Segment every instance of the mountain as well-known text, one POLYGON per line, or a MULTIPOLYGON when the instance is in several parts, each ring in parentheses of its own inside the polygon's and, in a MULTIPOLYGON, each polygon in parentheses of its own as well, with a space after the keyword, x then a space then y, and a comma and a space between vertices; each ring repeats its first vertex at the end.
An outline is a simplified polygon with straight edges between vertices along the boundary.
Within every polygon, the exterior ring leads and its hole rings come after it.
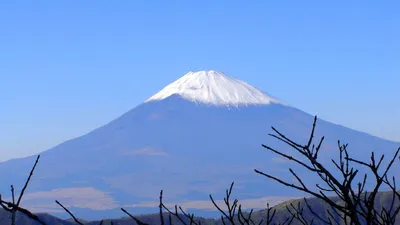
MULTIPOLYGON (((70 140, 41 153, 41 159, 22 204, 35 211, 51 213, 55 215, 66 216, 53 201, 57 199, 77 214, 79 218, 90 219, 117 217, 122 215, 119 208, 124 207, 135 213, 155 212, 160 190, 164 189, 164 199, 167 203, 183 205, 201 216, 211 215, 212 206, 208 199, 208 193, 220 198, 232 180, 236 182, 236 196, 249 207, 264 208, 268 200, 272 205, 303 194, 261 177, 253 172, 255 168, 292 181, 287 169, 298 167, 263 149, 260 144, 267 144, 285 152, 293 152, 287 146, 267 135, 273 126, 289 137, 301 143, 306 143, 314 117, 240 80, 215 71, 202 71, 189 73, 166 87, 143 103, 107 124, 80 137, 70 140)), ((371 151, 383 154, 391 154, 400 144, 373 136, 319 119, 316 130, 316 137, 327 136, 319 157, 326 163, 331 164, 330 158, 337 156, 337 140, 350 143, 348 148, 351 155, 356 158, 367 159, 371 151)), ((10 183, 21 188, 35 160, 35 156, 0 162, 0 193, 7 197, 10 183)), ((305 176, 304 180, 310 182, 318 181, 318 177, 308 176, 304 170, 297 173, 305 176)))

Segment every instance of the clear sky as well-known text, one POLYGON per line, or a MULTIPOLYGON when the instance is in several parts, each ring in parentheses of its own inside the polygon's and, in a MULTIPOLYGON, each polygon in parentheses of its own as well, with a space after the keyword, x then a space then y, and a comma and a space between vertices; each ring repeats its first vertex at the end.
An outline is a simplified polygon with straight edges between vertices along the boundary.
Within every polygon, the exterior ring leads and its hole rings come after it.
POLYGON ((106 123, 139 104, 168 84, 189 71, 214 69, 242 79, 291 105, 330 121, 392 140, 400 141, 400 1, 394 1, 242 1, 228 0, 192 1, 188 0, 176 1, 93 1, 50 0, 46 1, 6 1, 0 6, 0 160, 28 155, 45 150, 65 140, 82 135, 106 123))

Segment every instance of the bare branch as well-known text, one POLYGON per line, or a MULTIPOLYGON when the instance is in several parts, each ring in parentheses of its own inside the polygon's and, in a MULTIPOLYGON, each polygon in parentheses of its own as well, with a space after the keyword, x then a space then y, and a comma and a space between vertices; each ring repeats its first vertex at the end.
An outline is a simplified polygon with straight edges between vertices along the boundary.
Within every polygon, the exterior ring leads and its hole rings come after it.
POLYGON ((144 223, 142 222, 138 219, 132 215, 127 211, 123 208, 120 209, 131 218, 139 225, 149 225, 151 224, 144 223))
POLYGON ((26 191, 26 189, 30 181, 32 176, 33 176, 33 173, 37 165, 40 158, 40 155, 38 155, 34 165, 23 188, 22 189, 16 205, 19 206, 25 191, 26 191))
POLYGON ((67 212, 73 219, 76 223, 80 225, 85 225, 77 219, 70 210, 69 210, 64 206, 57 200, 55 202, 67 212))

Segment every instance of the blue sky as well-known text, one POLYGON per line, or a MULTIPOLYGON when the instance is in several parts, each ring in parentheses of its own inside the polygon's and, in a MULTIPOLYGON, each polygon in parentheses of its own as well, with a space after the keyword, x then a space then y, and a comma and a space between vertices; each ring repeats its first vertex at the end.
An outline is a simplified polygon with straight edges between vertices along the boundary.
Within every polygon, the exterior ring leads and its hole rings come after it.
POLYGON ((182 1, 60 1, 9 1, 0 7, 0 141, 0 160, 29 155, 49 148, 65 140, 82 135, 106 123, 139 104, 168 84, 189 71, 212 69, 221 71, 246 81, 296 107, 330 121, 392 140, 400 141, 400 87, 400 3, 396 1, 182 1))

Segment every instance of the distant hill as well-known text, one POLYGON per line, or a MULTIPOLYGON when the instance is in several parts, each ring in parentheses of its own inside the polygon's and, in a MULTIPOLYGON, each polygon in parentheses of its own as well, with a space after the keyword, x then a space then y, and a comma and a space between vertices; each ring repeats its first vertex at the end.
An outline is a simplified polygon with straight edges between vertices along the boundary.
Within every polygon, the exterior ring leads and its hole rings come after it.
MULTIPOLYGON (((292 204, 296 206, 299 202, 301 207, 304 207, 303 217, 308 221, 314 220, 314 224, 322 224, 306 207, 303 199, 296 199, 294 200, 290 200, 275 206, 276 213, 274 219, 275 223, 281 222, 287 219, 290 215, 286 208, 292 204)), ((327 217, 327 210, 329 207, 326 203, 314 198, 310 198, 306 201, 312 206, 312 208, 320 217, 325 218, 327 217)), ((48 214, 39 214, 38 216, 49 225, 73 225, 77 224, 71 220, 62 220, 48 214)), ((146 215, 137 215, 137 218, 146 223, 153 225, 160 225, 160 219, 159 214, 148 214, 146 215)), ((389 203, 391 202, 391 192, 381 192, 377 195, 379 200, 377 204, 377 208, 383 207, 387 208, 389 203)), ((112 220, 115 225, 133 225, 137 224, 130 218, 126 217, 125 218, 113 219, 105 219, 103 225, 110 225, 112 220)), ((199 217, 195 217, 195 221, 199 221, 204 225, 224 225, 220 219, 210 219, 199 217)), ((31 220, 25 216, 19 213, 17 216, 17 225, 39 225, 39 223, 31 220)), ((262 220, 266 221, 266 210, 260 210, 254 212, 252 217, 256 223, 262 220)), ((8 225, 10 220, 10 213, 0 209, 0 225, 8 225)), ((101 221, 88 221, 83 223, 86 225, 98 225, 101 221)), ((182 223, 172 216, 173 225, 181 225, 182 223)), ((300 221, 294 220, 292 225, 301 225, 300 221)), ((165 212, 164 217, 165 221, 168 221, 168 214, 165 212)), ((400 215, 398 215, 396 221, 400 225, 400 215)), ((338 201, 338 198, 331 198, 335 201, 338 201)), ((339 217, 335 218, 340 221, 339 217)), ((397 200, 398 205, 400 204, 397 200)))
MULTIPOLYGON (((277 211, 275 219, 277 221, 282 221, 289 216, 286 207, 290 208, 292 203, 295 207, 300 202, 300 207, 304 207, 304 217, 306 221, 310 221, 314 218, 314 224, 324 224, 314 216, 308 209, 303 199, 296 199, 294 200, 287 201, 278 205, 273 208, 277 211)), ((330 209, 328 204, 318 199, 314 198, 308 198, 307 201, 311 206, 312 210, 316 213, 322 218, 327 218, 328 216, 327 210, 330 209)), ((388 209, 392 199, 391 200, 392 195, 391 192, 380 192, 377 196, 378 201, 375 207, 376 209, 380 209, 383 207, 388 209)), ((254 213, 254 217, 256 221, 260 221, 261 219, 265 219, 265 210, 261 210, 254 213)), ((396 224, 400 224, 400 213, 396 218, 396 224)), ((292 225, 302 225, 299 221, 294 220, 292 225)), ((340 202, 340 199, 337 197, 331 199, 335 202, 340 202)), ((400 205, 400 201, 396 201, 395 205, 400 205)), ((340 217, 336 216, 337 221, 340 221, 340 217)))
MULTIPOLYGON (((60 219, 49 214, 43 213, 39 214, 37 214, 40 219, 44 222, 49 225, 76 225, 76 223, 75 223, 60 219)), ((23 214, 18 212, 17 211, 16 218, 16 224, 19 225, 39 225, 41 224, 37 222, 32 220, 23 214)), ((0 224, 3 225, 9 225, 11 220, 11 214, 8 212, 2 209, 0 209, 0 224)))

